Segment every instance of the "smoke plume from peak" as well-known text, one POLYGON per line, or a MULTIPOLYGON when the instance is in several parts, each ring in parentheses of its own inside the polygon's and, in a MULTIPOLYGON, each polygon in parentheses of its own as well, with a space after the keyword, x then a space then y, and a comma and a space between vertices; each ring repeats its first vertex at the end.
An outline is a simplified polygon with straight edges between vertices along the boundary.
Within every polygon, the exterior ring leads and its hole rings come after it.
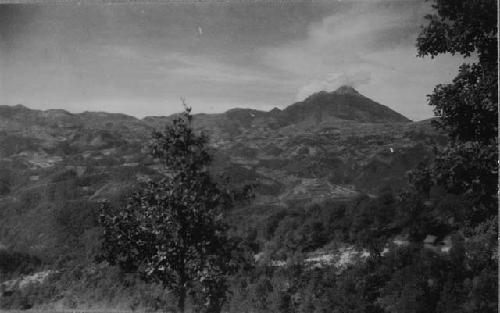
POLYGON ((355 88, 361 85, 369 83, 371 79, 371 75, 370 72, 364 71, 359 71, 352 73, 332 73, 321 79, 314 80, 307 84, 301 87, 298 91, 296 96, 296 100, 300 101, 304 99, 310 95, 316 92, 323 91, 333 91, 337 89, 342 86, 349 86, 355 88))

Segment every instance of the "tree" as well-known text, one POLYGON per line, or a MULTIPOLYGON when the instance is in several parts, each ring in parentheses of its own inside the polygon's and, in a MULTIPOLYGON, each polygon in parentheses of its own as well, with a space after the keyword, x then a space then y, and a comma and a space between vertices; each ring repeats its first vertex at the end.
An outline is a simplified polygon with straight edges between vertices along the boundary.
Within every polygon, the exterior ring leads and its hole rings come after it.
MULTIPOLYGON (((429 97, 429 104, 433 106, 436 119, 433 125, 447 132, 449 139, 448 145, 436 153, 435 161, 429 167, 421 167, 413 172, 412 180, 417 190, 427 197, 429 196, 429 184, 439 187, 447 193, 461 197, 468 206, 460 219, 451 219, 456 234, 450 254, 450 264, 443 282, 438 310, 444 310, 458 312, 496 312, 498 300, 496 292, 498 285, 497 277, 498 269, 497 243, 498 229, 498 198, 497 194, 498 172, 498 116, 497 3, 493 0, 436 0, 433 6, 436 13, 426 16, 429 23, 422 30, 417 40, 419 56, 435 56, 443 53, 460 54, 470 62, 460 66, 458 74, 450 84, 438 85, 429 97)), ((444 218, 445 212, 434 206, 434 218, 444 218)))
POLYGON ((473 213, 469 221, 471 225, 476 225, 486 218, 493 217, 497 213, 498 137, 497 24, 497 8, 495 0, 437 0, 433 6, 437 13, 426 16, 429 23, 422 31, 417 40, 418 51, 420 56, 430 55, 432 57, 442 53, 460 54, 474 63, 461 65, 458 75, 451 84, 438 85, 429 97, 429 104, 433 106, 436 119, 433 124, 449 133, 450 144, 438 154, 433 167, 416 175, 420 179, 430 174, 434 183, 445 187, 448 192, 455 194, 464 194, 473 204, 473 213))
POLYGON ((223 220, 224 211, 232 206, 234 198, 232 193, 214 182, 208 170, 211 159, 207 146, 208 140, 207 135, 193 131, 191 109, 186 107, 185 112, 173 120, 173 125, 167 125, 163 132, 155 131, 151 145, 153 157, 157 158, 165 166, 164 176, 159 182, 149 182, 147 186, 133 194, 124 208, 113 208, 104 203, 101 211, 100 222, 104 230, 104 238, 105 258, 113 264, 118 264, 124 271, 141 273, 144 278, 162 283, 164 287, 172 291, 178 299, 177 307, 180 312, 184 311, 187 297, 190 295, 196 311, 219 312, 226 298, 227 283, 225 278, 231 267, 231 249, 232 243, 227 234, 227 227, 223 220))

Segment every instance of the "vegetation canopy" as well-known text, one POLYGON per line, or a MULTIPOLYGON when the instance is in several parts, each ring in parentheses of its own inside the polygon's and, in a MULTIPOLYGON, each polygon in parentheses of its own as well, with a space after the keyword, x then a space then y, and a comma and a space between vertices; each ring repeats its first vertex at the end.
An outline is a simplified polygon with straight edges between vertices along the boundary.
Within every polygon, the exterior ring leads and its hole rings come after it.
POLYGON ((154 131, 152 145, 152 155, 165 165, 164 177, 159 182, 149 182, 146 187, 131 196, 127 205, 122 208, 112 208, 104 203, 102 208, 100 221, 104 229, 104 245, 106 258, 113 264, 118 264, 126 271, 138 271, 149 280, 159 282, 174 292, 178 299, 178 310, 183 312, 187 296, 191 296, 197 310, 208 312, 218 312, 225 300, 227 287, 226 276, 230 268, 230 242, 226 233, 227 227, 223 220, 224 211, 231 207, 233 200, 231 192, 220 187, 213 181, 208 171, 211 158, 207 150, 207 137, 203 134, 196 134, 192 127, 190 109, 186 108, 185 112, 174 120, 172 125, 167 125, 163 132, 154 131))

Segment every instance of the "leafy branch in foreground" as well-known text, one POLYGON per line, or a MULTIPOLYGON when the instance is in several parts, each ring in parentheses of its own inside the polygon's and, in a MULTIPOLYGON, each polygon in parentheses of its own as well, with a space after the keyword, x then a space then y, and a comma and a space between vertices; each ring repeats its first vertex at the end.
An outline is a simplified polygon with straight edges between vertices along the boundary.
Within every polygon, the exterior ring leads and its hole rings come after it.
POLYGON ((211 159, 207 146, 208 140, 206 135, 197 133, 193 130, 190 109, 186 108, 185 112, 174 120, 172 125, 167 125, 163 132, 154 131, 152 143, 152 155, 166 167, 165 175, 159 182, 149 182, 146 187, 131 196, 127 206, 120 208, 113 208, 104 203, 101 211, 100 222, 104 230, 105 258, 113 264, 117 264, 126 271, 141 273, 146 279, 160 283, 174 293, 178 300, 177 307, 180 312, 184 312, 187 299, 190 296, 195 311, 212 312, 219 312, 226 299, 227 283, 227 275, 233 267, 231 255, 235 243, 227 235, 227 226, 223 220, 224 212, 234 204, 233 193, 214 182, 208 170, 211 159))

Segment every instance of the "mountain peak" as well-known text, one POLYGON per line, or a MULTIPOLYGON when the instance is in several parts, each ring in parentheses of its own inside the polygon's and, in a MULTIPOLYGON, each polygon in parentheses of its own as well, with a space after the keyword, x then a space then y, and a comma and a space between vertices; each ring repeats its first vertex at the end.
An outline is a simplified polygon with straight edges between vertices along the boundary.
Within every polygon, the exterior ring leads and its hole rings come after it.
POLYGON ((362 95, 351 86, 344 85, 332 92, 320 91, 308 97, 303 101, 295 103, 283 110, 281 115, 286 116, 287 124, 296 123, 305 120, 316 123, 329 119, 346 120, 364 123, 381 123, 404 122, 410 122, 407 118, 385 106, 378 103, 362 95))
POLYGON ((334 91, 334 93, 344 95, 360 95, 360 93, 355 89, 351 86, 347 85, 343 85, 334 91))

